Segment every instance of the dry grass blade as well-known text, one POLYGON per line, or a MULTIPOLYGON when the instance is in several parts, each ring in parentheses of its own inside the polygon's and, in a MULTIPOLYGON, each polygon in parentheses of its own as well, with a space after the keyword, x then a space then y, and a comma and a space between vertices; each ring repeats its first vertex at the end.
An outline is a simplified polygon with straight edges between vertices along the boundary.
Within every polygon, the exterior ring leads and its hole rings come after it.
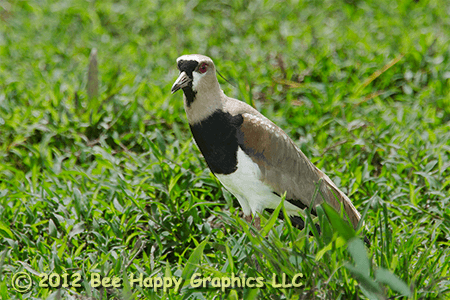
POLYGON ((90 54, 89 61, 88 73, 87 90, 88 95, 89 99, 97 98, 98 96, 99 85, 98 76, 97 52, 97 48, 93 48, 90 54))
POLYGON ((377 78, 397 63, 402 59, 404 55, 402 54, 392 60, 387 64, 381 68, 382 69, 376 71, 372 74, 360 85, 356 88, 356 90, 354 94, 357 98, 364 89, 366 87, 377 78))

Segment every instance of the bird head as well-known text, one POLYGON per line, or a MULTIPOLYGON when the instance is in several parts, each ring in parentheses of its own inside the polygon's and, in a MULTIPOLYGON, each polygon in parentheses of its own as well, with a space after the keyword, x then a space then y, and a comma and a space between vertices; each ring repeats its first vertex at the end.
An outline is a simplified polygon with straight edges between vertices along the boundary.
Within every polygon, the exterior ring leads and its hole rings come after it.
POLYGON ((220 87, 217 79, 215 66, 212 60, 207 56, 196 54, 180 56, 177 60, 177 66, 180 72, 171 89, 172 94, 181 89, 184 91, 185 107, 190 122, 197 122, 203 119, 209 115, 214 111, 222 107, 222 97, 223 93, 220 87))
POLYGON ((180 72, 179 76, 175 82, 172 87, 171 92, 174 93, 180 89, 186 90, 184 89, 191 89, 195 93, 200 90, 204 87, 206 88, 214 84, 217 80, 215 73, 215 67, 213 61, 209 57, 201 55, 195 54, 189 55, 183 55, 177 59, 177 66, 180 72))

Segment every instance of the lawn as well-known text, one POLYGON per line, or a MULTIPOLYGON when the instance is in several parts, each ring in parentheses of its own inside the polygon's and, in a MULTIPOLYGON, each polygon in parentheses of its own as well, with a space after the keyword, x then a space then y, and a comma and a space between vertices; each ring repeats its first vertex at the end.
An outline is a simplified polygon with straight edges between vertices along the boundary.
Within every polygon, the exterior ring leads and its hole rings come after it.
POLYGON ((164 1, 0 0, 0 299, 442 299, 450 298, 450 1, 415 0, 235 1, 164 1), (260 232, 239 218, 240 206, 208 169, 189 132, 181 94, 169 93, 177 74, 176 57, 193 52, 210 56, 225 79, 218 78, 226 94, 249 103, 287 132, 304 153, 344 191, 362 214, 365 222, 359 232, 345 231, 346 224, 324 206, 315 220, 306 212, 307 228, 301 231, 265 213, 260 232), (324 233, 317 235, 311 222, 320 223, 324 233), (361 240, 364 234, 371 240, 371 247, 364 246, 361 240), (241 287, 226 286, 229 279, 239 281, 241 287))

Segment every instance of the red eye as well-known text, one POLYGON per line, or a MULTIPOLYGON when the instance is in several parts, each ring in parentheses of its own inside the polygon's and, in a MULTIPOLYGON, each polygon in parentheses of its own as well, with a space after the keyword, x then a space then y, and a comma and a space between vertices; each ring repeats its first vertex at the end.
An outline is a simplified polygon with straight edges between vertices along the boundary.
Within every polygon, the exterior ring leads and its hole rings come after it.
POLYGON ((198 69, 200 73, 205 73, 207 70, 208 65, 206 63, 202 63, 199 68, 200 69, 198 69))

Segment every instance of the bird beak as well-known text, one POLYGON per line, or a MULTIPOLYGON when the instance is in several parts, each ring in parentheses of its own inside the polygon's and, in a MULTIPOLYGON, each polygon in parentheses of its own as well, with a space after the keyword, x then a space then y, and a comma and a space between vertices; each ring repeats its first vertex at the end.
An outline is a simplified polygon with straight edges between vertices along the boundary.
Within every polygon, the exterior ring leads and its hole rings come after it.
POLYGON ((174 93, 180 89, 184 88, 184 87, 188 86, 189 83, 193 81, 192 80, 184 71, 182 72, 181 72, 179 76, 173 85, 171 89, 171 93, 173 94, 174 93))

